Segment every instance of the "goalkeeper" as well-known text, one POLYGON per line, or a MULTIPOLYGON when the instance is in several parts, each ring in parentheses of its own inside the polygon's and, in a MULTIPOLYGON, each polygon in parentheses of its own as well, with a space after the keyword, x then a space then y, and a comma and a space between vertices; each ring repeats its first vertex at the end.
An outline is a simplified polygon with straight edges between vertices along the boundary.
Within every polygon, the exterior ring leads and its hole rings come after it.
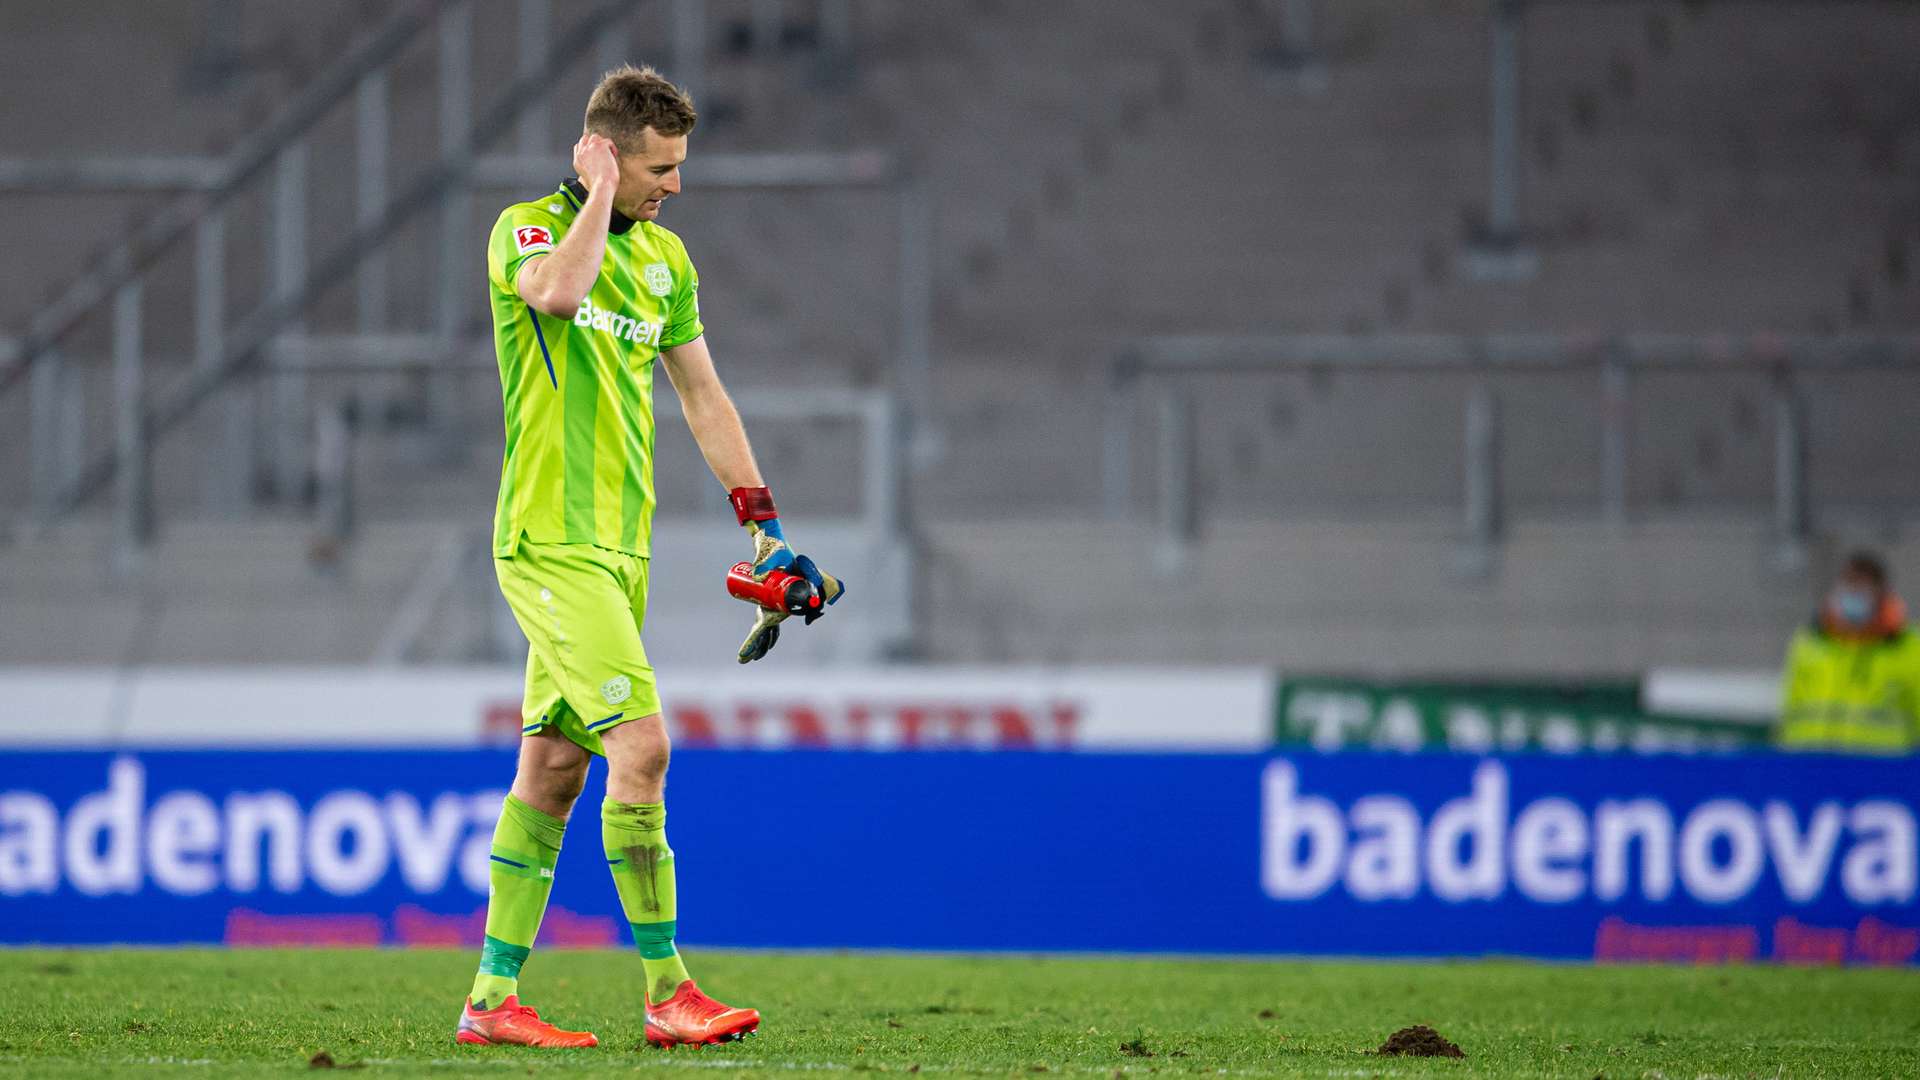
MULTIPOLYGON (((702 333, 695 272, 680 238, 655 223, 664 201, 681 191, 680 169, 696 115, 686 95, 652 70, 627 67, 609 73, 591 94, 570 177, 548 196, 506 208, 494 226, 488 248, 490 295, 507 433, 493 544, 500 588, 529 641, 520 758, 491 846, 489 902, 481 964, 456 1032, 459 1043, 592 1047, 595 1035, 559 1029, 519 1002, 517 980, 542 920, 566 823, 595 754, 608 761, 607 796, 599 815, 606 857, 645 970, 646 1040, 660 1046, 728 1041, 757 1030, 759 1013, 714 1002, 697 988, 675 947, 676 905, 674 854, 666 840, 663 792, 670 751, 652 670, 641 642, 650 570, 655 360, 661 360, 707 463, 728 492, 739 523, 750 531, 756 576, 783 569, 807 577, 829 604, 842 594, 841 584, 790 549, 736 411, 718 378, 702 333)), ((737 655, 742 664, 765 655, 779 636, 778 615, 763 613, 737 655)))

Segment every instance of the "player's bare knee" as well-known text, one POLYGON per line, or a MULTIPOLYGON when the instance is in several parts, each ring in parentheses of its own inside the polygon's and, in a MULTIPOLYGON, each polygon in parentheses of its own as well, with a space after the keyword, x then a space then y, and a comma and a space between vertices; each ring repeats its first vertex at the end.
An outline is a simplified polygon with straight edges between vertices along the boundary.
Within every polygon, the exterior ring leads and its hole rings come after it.
POLYGON ((543 733, 523 740, 512 789, 515 796, 535 809, 565 819, 584 787, 591 757, 586 751, 556 733, 543 733))
POLYGON ((584 788, 588 763, 530 763, 523 760, 512 785, 513 794, 523 802, 554 817, 565 819, 584 788))
POLYGON ((588 764, 583 761, 578 766, 557 770, 550 774, 551 792, 556 799, 561 799, 570 805, 576 800, 584 789, 588 772, 588 764))
POLYGON ((668 768, 670 760, 670 744, 664 732, 626 741, 617 760, 610 758, 613 767, 624 773, 653 780, 663 778, 668 768))
POLYGON ((603 740, 610 773, 610 790, 648 792, 648 798, 657 798, 670 762, 670 741, 659 716, 651 716, 613 729, 603 740))
POLYGON ((668 768, 670 758, 667 746, 662 742, 656 746, 652 744, 627 764, 630 772, 652 783, 662 782, 668 768))

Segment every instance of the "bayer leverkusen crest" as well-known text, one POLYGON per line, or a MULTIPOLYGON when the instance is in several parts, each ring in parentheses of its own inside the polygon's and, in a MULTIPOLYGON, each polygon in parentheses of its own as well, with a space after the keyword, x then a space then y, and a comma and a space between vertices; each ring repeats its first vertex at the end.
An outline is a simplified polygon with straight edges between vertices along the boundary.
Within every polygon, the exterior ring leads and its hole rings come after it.
POLYGON ((663 297, 670 294, 672 287, 672 277, 667 264, 655 262, 644 266, 642 273, 644 284, 653 295, 663 297))

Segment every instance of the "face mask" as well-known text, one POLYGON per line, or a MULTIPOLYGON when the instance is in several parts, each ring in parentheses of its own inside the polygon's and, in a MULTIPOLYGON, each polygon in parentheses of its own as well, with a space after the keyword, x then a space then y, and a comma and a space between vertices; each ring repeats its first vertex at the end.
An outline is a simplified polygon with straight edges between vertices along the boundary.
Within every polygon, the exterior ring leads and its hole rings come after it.
POLYGON ((1837 617, 1844 622, 1854 625, 1864 625, 1870 622, 1877 607, 1875 594, 1862 589, 1841 587, 1834 590, 1832 596, 1832 607, 1837 617))

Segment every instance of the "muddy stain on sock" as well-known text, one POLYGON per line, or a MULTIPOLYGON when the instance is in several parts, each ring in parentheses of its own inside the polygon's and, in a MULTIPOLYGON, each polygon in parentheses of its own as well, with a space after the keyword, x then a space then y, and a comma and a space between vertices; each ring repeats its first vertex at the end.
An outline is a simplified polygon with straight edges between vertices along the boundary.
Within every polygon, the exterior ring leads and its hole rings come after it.
POLYGON ((671 862, 672 856, 671 850, 663 846, 633 845, 622 849, 622 855, 640 890, 639 898, 642 909, 648 913, 659 914, 662 909, 659 894, 659 875, 663 866, 671 862))

